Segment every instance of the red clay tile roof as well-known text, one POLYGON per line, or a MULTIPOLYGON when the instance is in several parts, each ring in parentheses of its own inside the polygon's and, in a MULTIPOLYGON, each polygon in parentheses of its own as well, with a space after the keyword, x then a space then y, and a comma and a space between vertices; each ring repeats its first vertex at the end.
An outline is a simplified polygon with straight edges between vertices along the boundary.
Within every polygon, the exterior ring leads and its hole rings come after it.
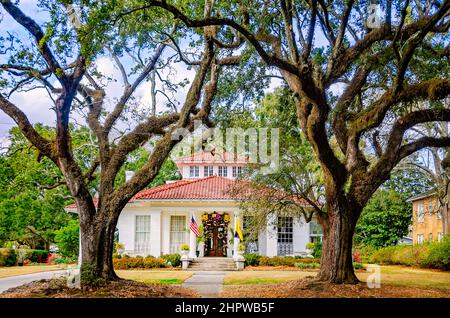
POLYGON ((232 153, 228 152, 215 152, 214 155, 208 151, 197 153, 191 155, 180 157, 175 159, 176 163, 197 163, 201 162, 210 163, 218 162, 237 163, 247 163, 248 159, 244 156, 232 153))
MULTIPOLYGON (((172 183, 166 184, 138 192, 130 201, 131 202, 138 200, 160 200, 181 199, 204 200, 212 199, 213 200, 232 200, 232 197, 227 193, 235 181, 231 179, 215 176, 193 180, 180 180, 172 183)), ((67 209, 77 209, 77 205, 74 203, 64 207, 67 209)), ((94 198, 94 203, 97 207, 98 202, 98 198, 94 198)))
MULTIPOLYGON (((74 210, 78 209, 77 205, 75 204, 77 203, 73 203, 64 207, 66 208, 64 209, 74 210)), ((94 205, 97 207, 98 203, 98 198, 93 198, 94 205)))
MULTIPOLYGON (((216 176, 213 176, 194 180, 180 180, 172 183, 166 184, 138 192, 130 201, 131 202, 138 200, 221 200, 235 200, 229 192, 237 182, 242 182, 222 177, 216 176)), ((306 201, 293 198, 293 200, 301 204, 308 205, 306 201)), ((277 197, 276 193, 281 194, 282 192, 277 190, 273 190, 270 195, 277 197)), ((65 207, 67 209, 77 209, 76 204, 72 204, 65 207)), ((246 182, 243 182, 241 189, 245 192, 246 186, 246 182)), ((97 205, 98 199, 94 198, 94 204, 97 205)), ((284 199, 290 195, 283 194, 284 199)))
POLYGON ((141 191, 135 195, 134 199, 138 200, 142 199, 147 200, 184 199, 203 200, 211 199, 216 200, 232 200, 232 197, 227 192, 235 182, 234 180, 216 176, 213 176, 194 180, 181 180, 173 183, 167 184, 150 189, 141 191))

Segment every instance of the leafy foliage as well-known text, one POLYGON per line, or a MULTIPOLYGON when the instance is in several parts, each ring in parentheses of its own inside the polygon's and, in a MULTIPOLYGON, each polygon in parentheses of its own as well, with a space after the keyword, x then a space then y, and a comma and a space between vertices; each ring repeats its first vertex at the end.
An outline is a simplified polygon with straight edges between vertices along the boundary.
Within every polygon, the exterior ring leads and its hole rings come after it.
POLYGON ((397 243, 399 239, 408 233, 408 228, 411 223, 411 204, 406 203, 403 196, 393 190, 386 190, 380 189, 372 197, 363 211, 361 216, 356 226, 354 238, 355 242, 379 247, 392 245, 397 243))
MULTIPOLYGON (((51 188, 61 180, 61 175, 53 162, 46 158, 38 161, 38 153, 23 136, 17 128, 13 128, 10 132, 10 143, 6 151, 0 154, 0 246, 9 241, 16 241, 18 245, 24 245, 34 248, 48 249, 50 243, 54 241, 54 231, 65 225, 72 218, 64 210, 64 206, 67 202, 67 190, 63 187, 51 188)), ((38 124, 35 128, 43 134, 50 134, 49 128, 38 124)))
POLYGON ((66 226, 56 231, 55 237, 55 241, 57 245, 62 256, 67 257, 74 257, 78 255, 79 249, 79 224, 77 220, 70 220, 66 226))

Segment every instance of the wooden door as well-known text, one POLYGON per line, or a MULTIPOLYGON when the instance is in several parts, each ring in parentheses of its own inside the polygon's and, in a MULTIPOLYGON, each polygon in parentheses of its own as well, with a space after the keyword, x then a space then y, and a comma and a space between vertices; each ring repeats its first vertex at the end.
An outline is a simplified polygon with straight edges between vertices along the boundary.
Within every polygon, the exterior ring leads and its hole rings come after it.
POLYGON ((220 257, 224 256, 223 253, 223 246, 222 241, 219 237, 219 235, 220 231, 218 226, 215 226, 212 228, 211 235, 208 252, 208 256, 215 257, 213 256, 220 257))

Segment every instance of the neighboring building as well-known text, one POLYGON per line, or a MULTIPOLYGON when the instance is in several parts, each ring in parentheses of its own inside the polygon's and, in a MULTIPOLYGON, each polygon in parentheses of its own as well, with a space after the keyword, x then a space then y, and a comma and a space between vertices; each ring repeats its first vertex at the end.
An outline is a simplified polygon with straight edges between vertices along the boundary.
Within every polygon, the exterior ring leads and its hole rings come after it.
MULTIPOLYGON (((236 229, 237 218, 242 231, 247 225, 239 209, 239 203, 229 195, 228 191, 242 172, 247 162, 244 157, 236 157, 227 152, 214 154, 204 153, 178 158, 175 162, 182 176, 182 180, 170 181, 163 185, 139 192, 127 205, 122 212, 118 221, 119 242, 124 245, 125 253, 129 255, 150 255, 157 256, 170 253, 179 253, 182 244, 190 244, 189 257, 196 258, 196 237, 188 228, 192 215, 197 224, 203 226, 207 238, 198 248, 200 256, 232 257, 237 251, 239 239, 235 238, 230 228, 236 229), (233 238, 233 244, 229 243, 233 238)), ((320 226, 313 222, 307 223, 298 218, 273 216, 269 222, 266 230, 261 232, 255 242, 250 242, 247 247, 249 251, 269 256, 282 255, 300 255, 305 253, 307 242, 321 240, 320 226)), ((75 211, 77 206, 71 205, 65 209, 75 211)))
POLYGON ((443 237, 443 222, 437 195, 434 191, 429 191, 415 196, 408 199, 408 202, 411 202, 413 207, 413 244, 419 244, 431 241, 440 241, 443 237))

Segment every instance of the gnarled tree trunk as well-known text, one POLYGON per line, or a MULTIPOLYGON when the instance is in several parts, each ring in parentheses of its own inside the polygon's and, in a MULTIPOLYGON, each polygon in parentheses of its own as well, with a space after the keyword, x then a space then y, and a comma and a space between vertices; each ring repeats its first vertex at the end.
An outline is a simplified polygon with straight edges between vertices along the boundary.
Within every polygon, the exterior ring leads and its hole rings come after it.
POLYGON ((352 258, 352 243, 354 231, 356 223, 354 216, 357 211, 353 211, 344 198, 331 200, 327 206, 327 215, 321 218, 321 223, 323 230, 323 244, 321 260, 321 267, 317 277, 318 280, 334 283, 344 283, 353 284, 359 282, 354 272, 352 258))
POLYGON ((114 272, 112 257, 113 252, 114 236, 118 218, 116 217, 120 213, 108 213, 100 208, 93 217, 86 217, 86 215, 93 215, 80 210, 80 230, 81 252, 81 266, 80 270, 81 276, 81 284, 84 286, 93 286, 110 281, 120 279, 114 272))

